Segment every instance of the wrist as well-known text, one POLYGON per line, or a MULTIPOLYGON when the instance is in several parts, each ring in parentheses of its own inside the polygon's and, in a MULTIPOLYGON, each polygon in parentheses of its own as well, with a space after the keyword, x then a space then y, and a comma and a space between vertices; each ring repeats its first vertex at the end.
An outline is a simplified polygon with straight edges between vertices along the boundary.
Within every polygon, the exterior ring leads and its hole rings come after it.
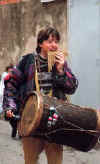
POLYGON ((57 72, 63 74, 64 72, 64 66, 59 64, 56 65, 57 72))
POLYGON ((64 74, 64 68, 62 67, 58 67, 57 70, 58 73, 60 74, 64 74))

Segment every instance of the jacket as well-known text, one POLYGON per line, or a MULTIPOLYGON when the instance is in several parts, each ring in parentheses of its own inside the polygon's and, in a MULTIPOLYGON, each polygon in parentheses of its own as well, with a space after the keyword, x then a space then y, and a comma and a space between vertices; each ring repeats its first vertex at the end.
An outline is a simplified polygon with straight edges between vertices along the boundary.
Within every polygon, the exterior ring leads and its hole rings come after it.
MULTIPOLYGON (((18 112, 21 107, 25 104, 26 99, 30 92, 34 91, 36 89, 35 82, 35 54, 28 54, 22 57, 22 58, 17 65, 13 69, 12 75, 11 75, 6 79, 5 80, 4 99, 3 100, 3 108, 4 110, 8 110, 11 109, 14 113, 18 112)), ((65 74, 61 75, 57 72, 55 64, 52 70, 52 82, 53 96, 57 97, 58 99, 63 98, 61 99, 65 99, 65 94, 74 94, 78 86, 78 81, 75 76, 68 67, 67 62, 65 62, 64 67, 64 73, 65 74)))

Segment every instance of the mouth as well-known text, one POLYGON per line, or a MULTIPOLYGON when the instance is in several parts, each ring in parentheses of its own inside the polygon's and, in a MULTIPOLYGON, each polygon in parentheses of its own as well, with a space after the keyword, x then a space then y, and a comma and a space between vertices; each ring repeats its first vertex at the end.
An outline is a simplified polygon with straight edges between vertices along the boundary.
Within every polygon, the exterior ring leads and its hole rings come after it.
POLYGON ((50 49, 49 51, 53 52, 58 50, 56 49, 50 49))

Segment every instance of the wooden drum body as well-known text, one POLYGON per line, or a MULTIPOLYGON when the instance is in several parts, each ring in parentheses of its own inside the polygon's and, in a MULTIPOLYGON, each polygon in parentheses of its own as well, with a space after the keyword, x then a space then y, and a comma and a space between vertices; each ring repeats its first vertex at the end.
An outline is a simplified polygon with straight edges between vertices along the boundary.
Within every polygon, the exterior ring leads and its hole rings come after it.
POLYGON ((99 135, 99 131, 97 131, 98 117, 97 113, 95 109, 81 107, 76 105, 70 104, 63 101, 60 101, 53 97, 43 96, 36 92, 34 92, 29 96, 24 109, 22 115, 20 123, 20 133, 22 137, 28 136, 39 137, 44 139, 48 141, 49 142, 53 142, 58 144, 67 145, 72 147, 78 150, 84 151, 88 151, 94 147, 97 142, 99 135))

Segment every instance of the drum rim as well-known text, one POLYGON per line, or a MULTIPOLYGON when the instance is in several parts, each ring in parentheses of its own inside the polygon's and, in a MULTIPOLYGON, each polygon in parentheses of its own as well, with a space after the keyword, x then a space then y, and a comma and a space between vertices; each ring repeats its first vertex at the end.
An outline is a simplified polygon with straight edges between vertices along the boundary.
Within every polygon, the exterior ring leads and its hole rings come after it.
POLYGON ((21 119, 21 132, 21 136, 29 136, 31 133, 32 132, 39 126, 41 118, 42 118, 43 110, 43 100, 42 95, 38 92, 35 91, 31 93, 28 98, 26 104, 27 104, 30 97, 31 96, 36 96, 37 102, 36 101, 37 105, 37 109, 36 109, 34 118, 30 126, 30 128, 29 126, 27 130, 23 129, 22 130, 23 125, 22 127, 23 122, 22 121, 23 121, 24 109, 23 111, 21 119))

